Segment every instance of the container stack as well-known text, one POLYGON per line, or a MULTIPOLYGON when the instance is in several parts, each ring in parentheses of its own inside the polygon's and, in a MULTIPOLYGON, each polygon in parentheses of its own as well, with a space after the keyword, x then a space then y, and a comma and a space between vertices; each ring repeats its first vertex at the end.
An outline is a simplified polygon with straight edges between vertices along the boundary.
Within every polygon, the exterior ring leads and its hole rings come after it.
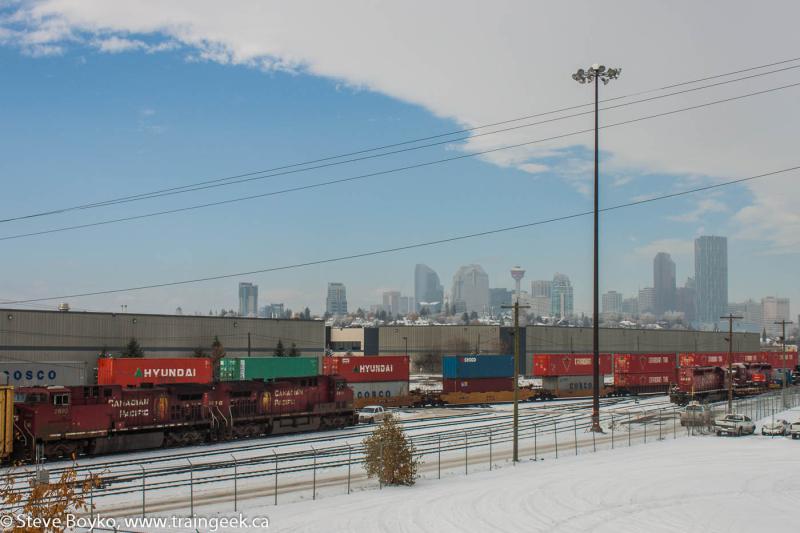
POLYGON ((371 398, 380 399, 396 398, 408 395, 410 372, 409 357, 404 355, 388 356, 362 356, 326 357, 322 358, 323 374, 328 375, 338 375, 345 378, 349 387, 353 389, 355 400, 371 398))
POLYGON ((505 355, 460 355, 456 356, 445 356, 442 360, 442 378, 443 393, 499 392, 513 390, 514 360, 513 356, 505 355))
POLYGON ((677 358, 675 353, 649 354, 615 354, 613 356, 614 384, 618 390, 622 390, 631 393, 665 392, 669 390, 670 385, 677 382, 677 358))
MULTIPOLYGON (((542 389, 558 397, 574 397, 591 395, 593 387, 593 354, 568 354, 533 354, 533 375, 542 378, 542 389)), ((600 354, 600 361, 601 386, 604 386, 606 376, 610 376, 612 372, 612 359, 611 354, 600 354)))
POLYGON ((284 378, 315 377, 319 375, 319 358, 314 356, 284 357, 273 357, 224 358, 220 360, 220 381, 252 380, 256 379, 267 380, 277 380, 284 378))
POLYGON ((157 385, 162 384, 187 383, 211 383, 213 379, 213 372, 211 360, 207 358, 98 358, 97 379, 98 385, 104 385, 139 386, 145 384, 157 385))

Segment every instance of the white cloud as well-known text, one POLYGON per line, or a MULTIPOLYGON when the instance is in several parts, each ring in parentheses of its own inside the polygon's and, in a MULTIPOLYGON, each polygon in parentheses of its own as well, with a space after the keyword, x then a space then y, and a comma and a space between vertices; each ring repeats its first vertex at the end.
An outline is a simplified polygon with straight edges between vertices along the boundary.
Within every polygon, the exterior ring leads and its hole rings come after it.
POLYGON ((536 163, 523 163, 518 165, 518 169, 519 168, 524 171, 529 173, 534 174, 545 172, 549 170, 549 168, 547 165, 536 163))
POLYGON ((612 181, 612 186, 617 187, 621 187, 630 183, 635 179, 632 175, 626 174, 627 175, 622 175, 615 177, 612 181))
MULTIPOLYGON (((144 0, 122 3, 99 0, 28 0, 0 21, 0 40, 33 55, 58 54, 73 42, 98 43, 102 52, 137 50, 148 52, 185 47, 188 59, 324 76, 348 87, 365 88, 426 107, 431 112, 469 127, 590 101, 592 91, 571 81, 570 72, 599 60, 624 69, 620 79, 601 89, 603 97, 613 97, 693 78, 779 60, 796 47, 796 25, 800 4, 791 0, 773 1, 768 9, 756 2, 722 0, 659 2, 652 0, 545 2, 502 0, 486 2, 460 0, 387 2, 274 2, 237 0, 222 5, 210 0, 144 0), (142 45, 162 38, 161 44, 142 45)), ((641 172, 674 174, 688 181, 740 177, 797 164, 796 125, 800 120, 800 107, 796 103, 799 88, 605 130, 601 138, 604 171, 622 177, 641 172)), ((788 234, 800 234, 800 222, 786 211, 786 199, 800 197, 800 181, 794 179, 780 191, 765 180, 748 183, 754 203, 735 218, 751 225, 739 235, 765 238, 780 246, 789 241, 788 234)), ((601 113, 601 123, 610 123, 794 82, 797 72, 785 73, 601 113)), ((515 166, 529 172, 554 155, 573 154, 572 146, 593 147, 592 136, 585 134, 482 156, 500 166, 515 166)), ((590 114, 501 134, 472 138, 459 149, 481 150, 555 136, 593 126, 590 114)), ((587 175, 547 162, 552 172, 563 177, 578 191, 587 194, 587 175)))
POLYGON ((728 211, 728 207, 721 201, 711 198, 706 198, 696 202, 696 207, 688 212, 676 215, 668 216, 667 219, 679 222, 696 222, 703 218, 706 215, 714 213, 720 213, 728 211))
POLYGON ((659 252, 667 252, 674 258, 684 256, 692 256, 694 249, 694 244, 692 240, 679 239, 673 238, 666 238, 652 241, 645 245, 634 248, 634 254, 640 258, 652 260, 655 255, 659 252))

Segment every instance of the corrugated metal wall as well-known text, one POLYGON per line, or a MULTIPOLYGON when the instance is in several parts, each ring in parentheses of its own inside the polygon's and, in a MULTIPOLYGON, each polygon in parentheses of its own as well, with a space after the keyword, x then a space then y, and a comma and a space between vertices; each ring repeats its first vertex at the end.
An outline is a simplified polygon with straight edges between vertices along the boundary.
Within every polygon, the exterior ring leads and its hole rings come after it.
POLYGON ((0 309, 0 361, 80 361, 93 362, 104 347, 110 352, 119 352, 132 337, 136 338, 147 356, 159 357, 180 356, 192 356, 197 348, 203 349, 209 355, 214 336, 218 336, 228 355, 242 356, 247 354, 249 332, 252 355, 270 355, 280 338, 287 351, 293 342, 304 355, 318 355, 324 353, 325 327, 322 321, 277 320, 234 317, 182 316, 135 314, 60 312, 0 309))

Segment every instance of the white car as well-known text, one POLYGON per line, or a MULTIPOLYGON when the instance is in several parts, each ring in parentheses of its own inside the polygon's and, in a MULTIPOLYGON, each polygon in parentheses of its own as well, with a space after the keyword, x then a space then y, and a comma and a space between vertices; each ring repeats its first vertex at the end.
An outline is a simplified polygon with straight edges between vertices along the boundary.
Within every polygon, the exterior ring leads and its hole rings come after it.
POLYGON ((795 422, 791 424, 789 432, 790 432, 792 439, 800 439, 800 419, 795 421, 795 422))
POLYGON ((358 415, 359 423, 366 423, 371 424, 383 421, 387 414, 383 406, 375 405, 371 406, 366 406, 360 410, 358 415))
POLYGON ((762 435, 769 435, 773 436, 776 435, 783 436, 789 434, 790 425, 788 421, 781 419, 776 419, 773 421, 767 422, 762 425, 761 431, 762 435))
POLYGON ((755 431, 755 423, 747 416, 739 414, 728 414, 724 416, 716 419, 714 423, 714 430, 718 436, 723 434, 740 436, 746 434, 753 434, 755 431))

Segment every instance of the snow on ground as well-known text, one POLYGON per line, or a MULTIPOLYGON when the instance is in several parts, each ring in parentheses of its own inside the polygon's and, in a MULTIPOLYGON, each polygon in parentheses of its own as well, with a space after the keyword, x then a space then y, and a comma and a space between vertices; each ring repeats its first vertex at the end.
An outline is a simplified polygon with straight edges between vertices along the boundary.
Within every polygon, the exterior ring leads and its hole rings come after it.
MULTIPOLYGON (((535 463, 528 462, 494 471, 440 480, 424 480, 414 487, 396 487, 279 506, 248 509, 248 514, 269 516, 271 530, 306 532, 330 531, 455 532, 515 531, 606 532, 658 532, 691 531, 706 532, 797 531, 794 509, 800 496, 800 442, 789 439, 754 436, 738 438, 703 436, 659 442, 650 445, 535 463)), ((800 417, 800 408, 776 415, 793 421, 800 417)))

